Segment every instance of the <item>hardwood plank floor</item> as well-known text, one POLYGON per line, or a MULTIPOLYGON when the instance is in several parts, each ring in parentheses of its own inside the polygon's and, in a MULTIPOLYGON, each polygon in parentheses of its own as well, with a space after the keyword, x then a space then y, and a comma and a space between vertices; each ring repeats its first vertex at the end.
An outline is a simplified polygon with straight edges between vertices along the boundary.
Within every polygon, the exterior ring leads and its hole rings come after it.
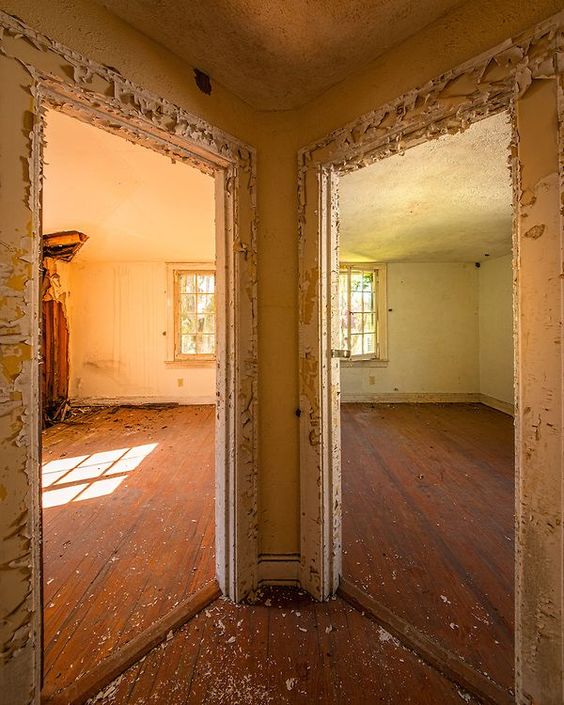
POLYGON ((342 404, 343 574, 394 612, 509 690, 513 687, 514 593, 514 475, 513 418, 479 404, 398 404, 392 405, 342 404))
POLYGON ((300 591, 274 588, 264 592, 259 605, 236 605, 222 598, 186 625, 168 642, 155 650, 115 681, 96 698, 96 705, 265 705, 285 705, 319 703, 327 705, 459 705, 464 702, 475 705, 476 701, 404 648, 386 632, 338 598, 324 603, 316 603, 300 591))
POLYGON ((43 432, 44 629, 45 691, 58 691, 97 664, 117 646, 123 645, 214 577, 214 450, 215 408, 211 406, 182 406, 158 409, 124 408, 103 409, 74 417, 71 422, 59 424, 43 432))

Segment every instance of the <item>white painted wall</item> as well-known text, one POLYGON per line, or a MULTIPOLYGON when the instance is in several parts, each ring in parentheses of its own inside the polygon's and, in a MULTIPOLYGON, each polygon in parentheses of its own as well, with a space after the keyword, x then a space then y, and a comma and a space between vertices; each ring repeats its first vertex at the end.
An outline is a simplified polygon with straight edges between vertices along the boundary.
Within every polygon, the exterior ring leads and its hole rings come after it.
POLYGON ((388 268, 388 347, 389 362, 387 367, 373 367, 341 364, 341 386, 344 399, 356 395, 391 393, 471 393, 477 390, 479 383, 478 324, 478 270, 473 264, 447 263, 389 263, 388 268))
POLYGON ((141 146, 55 111, 48 111, 46 122, 47 137, 43 217, 44 232, 78 229, 90 237, 69 265, 70 279, 66 283, 70 338, 70 396, 73 401, 87 403, 169 401, 184 403, 215 403, 215 365, 205 367, 167 366, 167 262, 213 262, 215 258, 215 187, 213 177, 141 146))
POLYGON ((513 382, 513 341, 512 288, 513 276, 511 255, 483 261, 479 273, 479 351, 480 373, 480 393, 499 400, 512 404, 514 391, 513 382))
POLYGON ((456 395, 485 395, 509 404, 513 403, 512 277, 512 264, 509 256, 484 261, 479 269, 472 263, 388 263, 388 361, 387 366, 375 366, 368 363, 341 363, 341 389, 343 401, 377 398, 381 395, 440 395, 457 400, 456 395))
POLYGON ((167 272, 165 262, 73 262, 71 266, 70 289, 70 398, 77 402, 98 402, 113 399, 135 402, 148 401, 176 401, 180 403, 213 403, 215 399, 215 367, 171 367, 166 365, 167 347, 167 272))

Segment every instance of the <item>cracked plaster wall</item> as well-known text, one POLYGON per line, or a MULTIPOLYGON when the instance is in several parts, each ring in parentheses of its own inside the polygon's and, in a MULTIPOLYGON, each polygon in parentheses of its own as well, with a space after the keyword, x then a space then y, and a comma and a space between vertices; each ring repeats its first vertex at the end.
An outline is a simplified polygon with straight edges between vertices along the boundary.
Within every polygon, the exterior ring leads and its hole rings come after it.
POLYGON ((381 105, 385 104, 475 57, 563 9, 562 0, 470 0, 453 9, 438 20, 390 50, 348 79, 336 85, 302 108, 298 114, 302 137, 300 146, 304 146, 381 105))

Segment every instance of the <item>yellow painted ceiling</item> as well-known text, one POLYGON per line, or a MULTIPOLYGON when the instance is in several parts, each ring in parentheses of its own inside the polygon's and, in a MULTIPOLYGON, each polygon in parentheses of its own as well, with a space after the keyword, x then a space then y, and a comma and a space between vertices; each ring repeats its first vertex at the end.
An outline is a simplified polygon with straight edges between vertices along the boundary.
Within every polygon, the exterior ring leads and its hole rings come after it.
POLYGON ((405 154, 392 156, 343 177, 340 183, 340 255, 342 261, 362 261, 477 262, 511 252, 512 212, 512 182, 508 163, 511 132, 508 116, 503 113, 474 124, 463 133, 445 136, 407 150, 405 154))
POLYGON ((437 19, 462 1, 458 0, 98 0, 105 7, 194 66, 206 72, 214 79, 256 108, 266 110, 283 110, 301 106, 331 86, 437 19))

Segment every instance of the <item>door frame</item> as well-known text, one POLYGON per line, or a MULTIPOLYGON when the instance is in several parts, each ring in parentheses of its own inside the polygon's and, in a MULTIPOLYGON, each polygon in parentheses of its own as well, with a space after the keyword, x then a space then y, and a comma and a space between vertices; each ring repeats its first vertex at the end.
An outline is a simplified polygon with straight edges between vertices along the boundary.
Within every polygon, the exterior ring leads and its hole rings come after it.
POLYGON ((515 645, 517 702, 557 703, 564 699, 562 676, 563 642, 562 514, 564 508, 562 442, 563 373, 561 364, 563 299, 561 218, 560 207, 564 200, 564 91, 558 55, 564 45, 564 13, 560 13, 536 27, 354 121, 299 151, 298 160, 300 347, 301 584, 319 599, 325 599, 337 589, 341 573, 341 482, 339 396, 339 361, 330 352, 338 347, 336 327, 332 325, 331 311, 336 310, 338 263, 338 177, 442 135, 460 132, 471 124, 505 110, 510 115, 513 131, 510 164, 513 177, 513 231, 516 453, 516 629, 515 645), (526 167, 535 151, 547 161, 542 167, 549 176, 539 178, 538 169, 526 167), (535 133, 535 113, 548 112, 548 123, 535 133), (540 438, 539 429, 548 427, 549 431, 540 438))
POLYGON ((18 113, 15 107, 9 124, 12 135, 26 135, 22 142, 26 194, 23 203, 16 203, 8 221, 13 232, 23 232, 18 256, 26 263, 21 308, 27 330, 20 341, 24 363, 14 383, 20 406, 22 423, 17 442, 24 450, 24 471, 19 485, 25 521, 19 527, 24 552, 13 563, 14 572, 25 563, 25 595, 20 605, 24 627, 30 633, 24 648, 19 650, 20 675, 26 674, 34 684, 33 701, 39 698, 42 656, 42 607, 41 416, 40 407, 41 319, 42 191, 45 110, 54 109, 201 170, 215 179, 217 322, 217 384, 215 507, 216 575, 223 594, 238 602, 257 587, 257 465, 258 461, 257 406, 258 395, 256 149, 184 109, 131 82, 114 69, 98 64, 41 34, 14 17, 0 11, 2 60, 13 61, 4 77, 23 89, 25 112, 18 113))
MULTIPOLYGON (((123 105, 76 85, 70 86, 53 77, 37 72, 34 95, 35 99, 32 156, 32 190, 34 203, 41 204, 45 111, 53 109, 198 169, 214 178, 217 315, 216 390, 217 401, 216 426, 216 575, 223 593, 234 600, 240 600, 255 587, 256 545, 238 538, 256 535, 248 523, 252 518, 242 510, 255 491, 256 451, 253 441, 256 433, 256 365, 251 366, 251 374, 241 374, 247 365, 240 365, 243 353, 247 361, 256 362, 256 319, 253 300, 257 290, 247 288, 249 280, 255 281, 253 269, 256 263, 245 254, 256 247, 254 224, 254 151, 248 147, 247 164, 205 144, 205 148, 193 138, 179 137, 148 121, 147 117, 124 109, 123 105), (249 243, 243 246, 241 223, 238 219, 240 208, 249 208, 249 243), (247 405, 241 410, 242 393, 249 397, 253 411, 249 422, 247 405), (235 446, 235 441, 242 433, 252 445, 235 446), (251 476, 243 469, 250 465, 255 468, 251 476), (237 515, 240 523, 235 525, 237 515)), ((32 212, 36 222, 33 233, 42 233, 40 206, 32 212)), ((231 156, 239 151, 231 148, 231 156)))

